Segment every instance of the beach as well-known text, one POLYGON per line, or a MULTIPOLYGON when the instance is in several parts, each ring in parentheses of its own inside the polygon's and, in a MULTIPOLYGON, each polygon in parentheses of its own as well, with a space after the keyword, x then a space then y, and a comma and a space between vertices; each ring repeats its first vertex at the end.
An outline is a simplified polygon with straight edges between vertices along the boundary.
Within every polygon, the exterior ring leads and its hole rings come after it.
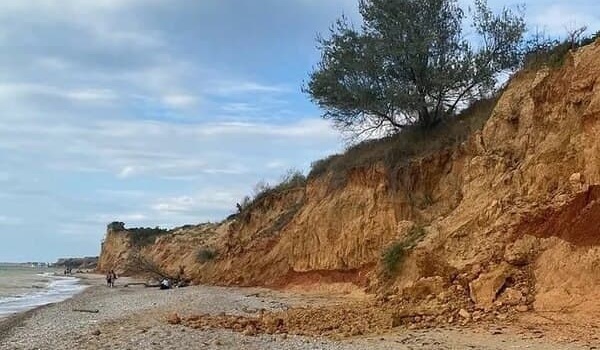
POLYGON ((194 329, 178 324, 170 324, 166 321, 170 315, 221 314, 251 315, 261 310, 284 310, 288 308, 345 302, 343 299, 318 296, 310 296, 253 288, 235 288, 196 286, 163 291, 156 288, 145 288, 139 285, 123 287, 132 280, 120 278, 116 288, 110 289, 105 286, 102 276, 86 275, 82 281, 90 286, 81 293, 65 301, 45 306, 0 320, 0 349, 199 349, 382 349, 507 349, 591 349, 590 345, 576 342, 558 343, 542 338, 536 339, 530 335, 519 335, 506 331, 492 331, 480 329, 441 328, 437 329, 411 330, 401 328, 385 335, 360 336, 337 340, 320 337, 306 337, 281 334, 275 335, 259 334, 251 336, 223 329, 194 329), (98 311, 97 313, 74 310, 98 311))

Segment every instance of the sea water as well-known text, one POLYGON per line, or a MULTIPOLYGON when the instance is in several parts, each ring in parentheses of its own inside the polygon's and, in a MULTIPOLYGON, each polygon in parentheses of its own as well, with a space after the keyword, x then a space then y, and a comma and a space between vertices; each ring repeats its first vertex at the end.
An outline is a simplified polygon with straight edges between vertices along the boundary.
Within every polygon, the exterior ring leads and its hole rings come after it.
POLYGON ((20 265, 0 264, 0 318, 32 309, 36 307, 65 300, 71 297, 84 289, 77 278, 69 276, 65 276, 61 275, 62 271, 47 268, 35 267, 31 267, 20 265))

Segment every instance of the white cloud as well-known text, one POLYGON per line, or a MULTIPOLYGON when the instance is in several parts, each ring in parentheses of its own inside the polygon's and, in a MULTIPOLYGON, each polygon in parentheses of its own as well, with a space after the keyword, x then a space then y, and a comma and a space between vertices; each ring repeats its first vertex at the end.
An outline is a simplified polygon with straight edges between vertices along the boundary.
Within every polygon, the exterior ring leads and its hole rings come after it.
POLYGON ((191 95, 181 94, 170 94, 163 97, 164 103, 170 106, 177 108, 183 108, 192 106, 197 103, 197 97, 191 95))
POLYGON ((69 91, 64 94, 66 97, 74 100, 87 101, 92 101, 111 100, 117 97, 115 93, 109 89, 84 89, 78 90, 69 91))
POLYGON ((196 201, 192 198, 188 196, 182 196, 178 197, 164 199, 162 202, 157 203, 152 206, 153 209, 159 212, 164 212, 168 213, 177 212, 189 212, 196 205, 196 201))
POLYGON ((235 113, 248 113, 260 111, 260 108, 256 106, 249 103, 245 103, 236 102, 232 103, 225 104, 221 107, 223 111, 235 113))
POLYGON ((0 83, 0 98, 25 97, 30 97, 33 95, 44 95, 74 101, 84 102, 105 101, 115 99, 117 96, 115 92, 109 89, 95 88, 89 88, 71 89, 59 86, 55 86, 35 83, 0 83))
POLYGON ((577 28, 585 25, 595 30, 600 27, 600 17, 592 12, 586 11, 584 7, 578 7, 568 6, 564 4, 555 4, 548 6, 546 6, 532 18, 531 25, 547 32, 548 35, 553 35, 564 37, 569 29, 577 28))
POLYGON ((267 168, 272 169, 281 169, 285 168, 286 164, 285 162, 279 161, 271 161, 266 164, 266 166, 267 168))
POLYGON ((243 197, 243 191, 233 191, 211 190, 204 189, 203 191, 192 196, 185 195, 158 199, 151 207, 151 209, 162 215, 175 214, 188 214, 199 213, 208 209, 228 210, 235 207, 236 201, 243 197))
POLYGON ((278 142, 287 147, 303 144, 334 144, 338 137, 325 121, 318 119, 304 119, 291 124, 243 123, 237 122, 184 124, 142 121, 74 120, 70 123, 57 123, 44 116, 28 121, 0 124, 0 148, 16 150, 21 154, 36 154, 41 150, 45 150, 45 156, 38 161, 40 166, 66 171, 86 171, 114 173, 118 178, 127 179, 139 176, 151 176, 156 178, 177 179, 200 177, 206 174, 236 175, 251 173, 259 166, 273 160, 267 153, 296 151, 302 149, 274 150, 271 144, 278 142), (67 147, 63 141, 70 140, 67 147))
POLYGON ((215 81, 207 85, 208 88, 207 92, 218 95, 227 96, 244 94, 263 93, 282 93, 290 91, 288 87, 281 85, 270 85, 249 81, 228 81, 215 81))
POLYGON ((120 178, 127 178, 135 174, 135 167, 131 166, 125 166, 118 174, 117 176, 120 178))

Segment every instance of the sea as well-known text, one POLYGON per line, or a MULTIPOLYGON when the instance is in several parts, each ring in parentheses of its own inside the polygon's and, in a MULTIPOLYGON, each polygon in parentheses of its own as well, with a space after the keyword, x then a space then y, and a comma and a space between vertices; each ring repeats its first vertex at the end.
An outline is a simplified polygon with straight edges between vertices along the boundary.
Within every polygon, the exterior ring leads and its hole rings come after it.
POLYGON ((86 287, 80 284, 79 278, 68 276, 64 276, 62 270, 44 267, 0 263, 0 319, 4 318, 13 314, 20 313, 40 306, 65 300, 82 291, 86 287))

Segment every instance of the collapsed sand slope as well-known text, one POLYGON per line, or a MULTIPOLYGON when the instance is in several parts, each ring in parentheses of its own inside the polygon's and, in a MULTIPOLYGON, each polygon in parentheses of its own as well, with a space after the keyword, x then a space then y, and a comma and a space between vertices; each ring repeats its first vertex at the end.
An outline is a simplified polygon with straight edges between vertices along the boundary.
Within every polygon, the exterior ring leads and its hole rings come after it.
MULTIPOLYGON (((456 148, 410 161, 391 172, 381 164, 352 170, 343 186, 331 187, 330 174, 311 180, 306 187, 268 197, 243 215, 201 232, 194 228, 179 230, 177 234, 159 237, 153 245, 142 247, 143 253, 154 258, 165 268, 176 272, 181 264, 197 282, 224 284, 279 286, 319 283, 368 286, 385 294, 397 294, 406 301, 417 303, 435 299, 455 315, 464 307, 468 313, 521 310, 594 312, 598 310, 600 242, 600 208, 597 203, 600 172, 600 45, 596 43, 580 49, 568 57, 563 68, 520 73, 514 78, 500 99, 484 129, 456 148), (405 260, 394 280, 385 279, 377 272, 381 253, 390 243, 404 239, 415 226, 423 227, 426 237, 405 260), (196 252, 207 247, 219 253, 211 261, 198 261, 196 252)), ((100 260, 100 266, 125 266, 130 247, 125 235, 109 231, 100 260)))

